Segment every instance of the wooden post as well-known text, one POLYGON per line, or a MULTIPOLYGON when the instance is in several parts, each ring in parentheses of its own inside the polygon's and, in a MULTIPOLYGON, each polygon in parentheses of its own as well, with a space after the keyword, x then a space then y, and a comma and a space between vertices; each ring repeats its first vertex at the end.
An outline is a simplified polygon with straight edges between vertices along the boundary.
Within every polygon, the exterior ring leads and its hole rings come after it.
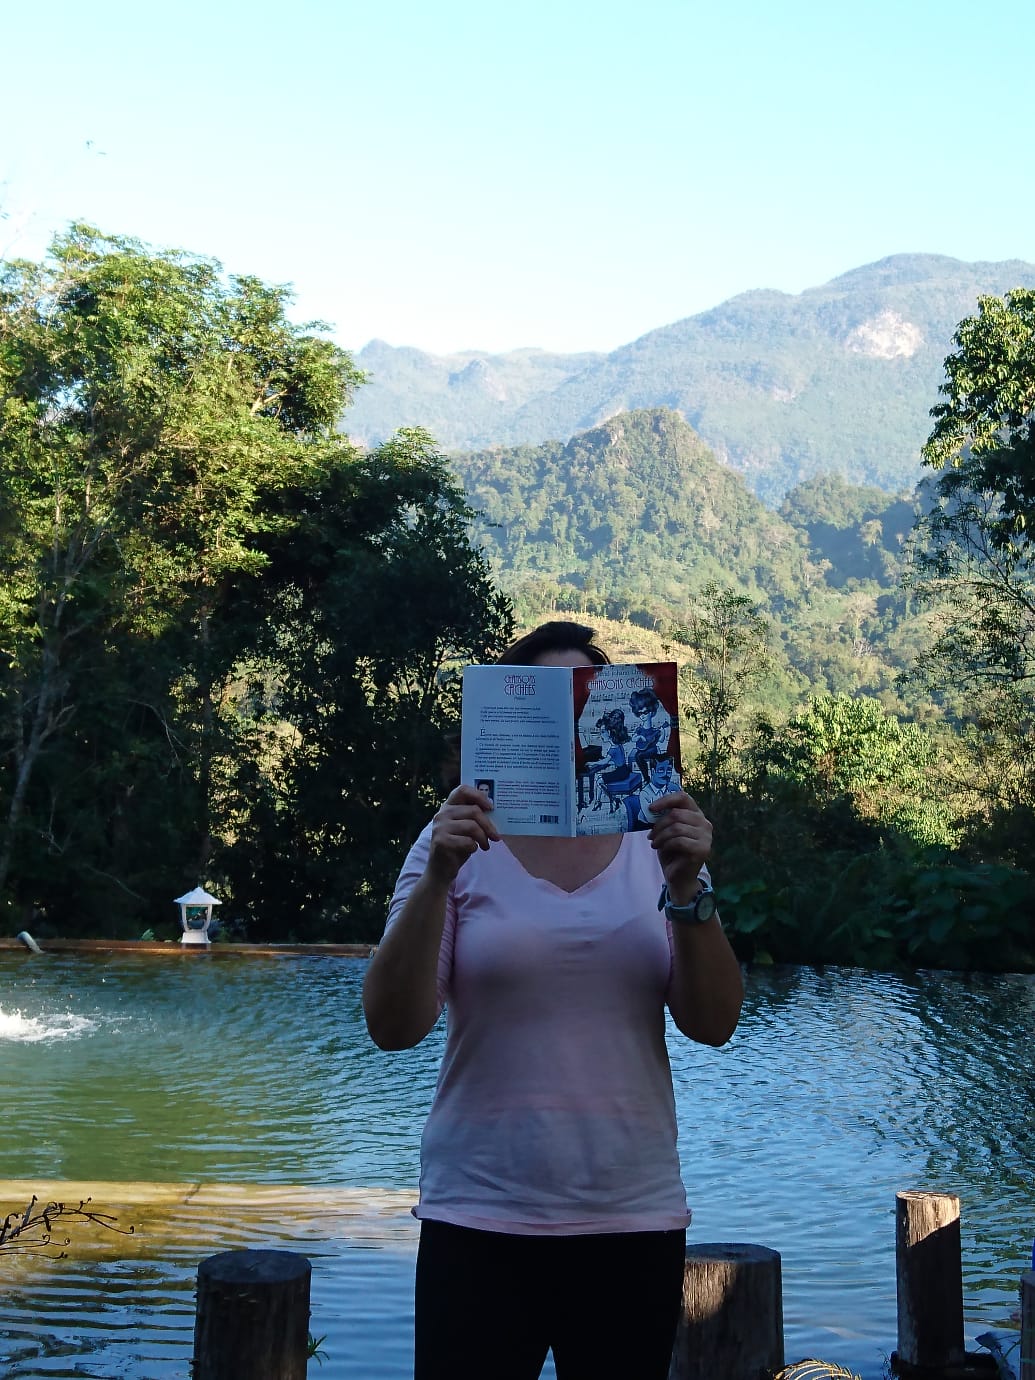
POLYGON ((965 1358, 964 1340, 960 1200, 956 1195, 907 1191, 896 1194, 896 1259, 898 1350, 894 1359, 901 1369, 940 1370, 961 1365, 965 1358))
POLYGON ((1035 1380, 1035 1268, 1022 1273, 1020 1286, 1021 1318, 1019 1380, 1035 1380))
POLYGON ((199 1266, 192 1380, 306 1380, 311 1270, 310 1260, 293 1252, 269 1250, 231 1250, 208 1257, 199 1266))
POLYGON ((668 1380, 758 1380, 759 1375, 778 1372, 784 1365, 781 1262, 779 1253, 758 1244, 725 1243, 690 1246, 686 1254, 682 1310, 668 1380))

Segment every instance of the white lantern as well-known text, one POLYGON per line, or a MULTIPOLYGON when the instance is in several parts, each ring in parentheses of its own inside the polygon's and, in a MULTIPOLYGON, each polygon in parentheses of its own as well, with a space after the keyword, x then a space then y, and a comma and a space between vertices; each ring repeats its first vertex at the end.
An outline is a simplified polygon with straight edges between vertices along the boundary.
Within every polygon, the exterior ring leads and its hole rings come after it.
POLYGON ((199 887, 176 899, 174 903, 179 906, 182 931, 180 944, 208 947, 211 943, 209 932, 212 921, 212 907, 222 903, 217 899, 199 887))

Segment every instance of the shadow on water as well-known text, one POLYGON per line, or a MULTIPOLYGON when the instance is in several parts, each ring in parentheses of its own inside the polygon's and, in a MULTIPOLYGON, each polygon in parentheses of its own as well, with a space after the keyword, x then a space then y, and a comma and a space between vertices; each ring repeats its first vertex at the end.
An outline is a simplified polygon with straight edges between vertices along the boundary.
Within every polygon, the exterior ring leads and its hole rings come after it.
MULTIPOLYGON (((75 957, 0 954, 0 1057, 4 1068, 5 1114, 0 1130, 0 1178, 88 1188, 96 1204, 138 1227, 131 1245, 78 1229, 67 1260, 15 1259, 0 1290, 0 1357, 9 1380, 80 1376, 186 1380, 191 1341, 194 1272, 202 1256, 240 1244, 299 1249, 313 1258, 313 1329, 327 1338, 321 1376, 400 1380, 410 1372, 412 1270, 417 1228, 408 1212, 418 1173, 419 1137, 441 1054, 441 1028, 419 1050, 384 1056, 365 1039, 359 1008, 362 960, 304 958, 226 963, 149 961, 133 955, 75 957)), ((1030 1055, 1035 1029, 1035 982, 1028 978, 784 968, 751 972, 744 1018, 731 1044, 719 1051, 689 1045, 670 1032, 684 1177, 694 1215, 692 1241, 755 1240, 782 1253, 787 1356, 820 1355, 876 1380, 895 1341, 894 1193, 899 1189, 938 1189, 962 1197, 966 1336, 1007 1326, 1035 1230, 1035 1076, 1030 1055)))

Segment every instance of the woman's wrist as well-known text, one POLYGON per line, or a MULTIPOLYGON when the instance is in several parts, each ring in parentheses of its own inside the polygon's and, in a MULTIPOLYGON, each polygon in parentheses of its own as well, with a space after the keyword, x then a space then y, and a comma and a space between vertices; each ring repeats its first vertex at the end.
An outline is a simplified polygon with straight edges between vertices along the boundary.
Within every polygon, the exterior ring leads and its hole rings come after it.
POLYGON ((681 877, 673 879, 666 878, 666 886, 669 900, 676 906, 691 905, 699 893, 705 885, 704 879, 700 877, 699 870, 690 877, 681 877))
POLYGON ((458 871, 453 858, 447 856, 436 858, 433 853, 428 860, 421 881, 427 899, 445 899, 458 871))

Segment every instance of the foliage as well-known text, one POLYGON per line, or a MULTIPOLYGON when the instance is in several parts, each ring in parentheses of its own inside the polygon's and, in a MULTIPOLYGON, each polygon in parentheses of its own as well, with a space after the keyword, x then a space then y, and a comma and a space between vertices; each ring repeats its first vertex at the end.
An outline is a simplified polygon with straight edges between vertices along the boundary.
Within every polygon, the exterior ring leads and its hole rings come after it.
POLYGON ((948 846, 955 841, 951 830, 930 798, 927 771, 934 757, 932 742, 914 725, 901 723, 872 698, 840 696, 813 697, 780 728, 762 718, 751 751, 754 779, 784 777, 822 804, 849 798, 860 817, 895 825, 900 831, 912 837, 917 847, 948 846))
MULTIPOLYGON (((919 519, 914 569, 908 580, 912 591, 931 611, 933 637, 909 674, 915 683, 949 693, 961 725, 961 740, 986 822, 1012 812, 1011 825, 1030 817, 1035 806, 1035 764, 1031 750, 1031 727, 1035 714, 1035 575, 1032 518, 1035 513, 1035 292, 1017 290, 1000 299, 982 298, 977 313, 962 322, 955 337, 957 349, 945 362, 947 380, 941 390, 947 400, 931 410, 936 422, 924 452, 925 464, 938 472, 925 485, 926 503, 919 519)), ((1026 847, 1035 842, 1029 825, 1026 847)))
POLYGON ((1029 864, 1035 844, 1035 705, 1031 694, 1012 685, 979 689, 967 698, 963 718, 942 734, 941 755, 942 771, 955 796, 968 840, 969 851, 976 857, 992 857, 1022 866, 1029 864))
POLYGON ((493 571, 525 624, 564 614, 628 622, 662 633, 669 641, 710 583, 750 600, 771 625, 769 676, 765 683, 765 702, 772 710, 789 710, 811 690, 874 695, 901 713, 923 712, 928 697, 897 679, 927 640, 899 586, 913 504, 838 480, 801 486, 777 515, 756 500, 739 477, 717 461, 674 412, 658 411, 625 413, 570 442, 452 457, 452 466, 481 516, 478 532, 493 571), (847 510, 846 527, 827 520, 842 499, 847 510))
MULTIPOLYGON (((1021 917, 1031 913, 1030 857, 1035 839, 1035 716, 1024 377, 1031 304, 1021 293, 959 328, 959 355, 927 459, 943 467, 916 501, 833 475, 802 481, 773 513, 673 410, 625 411, 572 440, 444 459, 426 431, 406 430, 364 453, 339 430, 358 371, 317 329, 288 322, 286 290, 223 275, 217 264, 74 228, 41 264, 8 263, 0 278, 0 892, 33 931, 134 934, 169 910, 170 897, 203 881, 253 937, 375 940, 401 854, 433 809, 458 716, 460 665, 492 658, 512 634, 511 596, 526 622, 561 611, 617 619, 622 649, 640 635, 684 665, 684 705, 704 750, 690 772, 717 825, 716 872, 725 920, 742 957, 807 962, 1035 967, 1021 917), (907 589, 898 588, 917 511, 916 564, 907 589)), ((815 359, 830 352, 828 326, 848 338, 857 308, 829 299, 815 359)), ((720 321, 757 321, 763 302, 740 301, 720 321)), ((467 360, 456 389, 483 388, 486 375, 467 360)), ((904 263, 891 262, 899 301, 913 300, 904 263)), ((759 387, 784 387, 789 377, 765 366, 759 387)), ((839 468, 873 479, 846 448, 839 468)), ((560 390, 575 382, 561 360, 554 370, 560 390)), ((522 363, 529 397, 539 360, 522 363)), ((721 404, 735 411, 738 383, 721 404)))
MULTIPOLYGON (((918 659, 912 678, 938 686, 947 683, 971 691, 982 685, 1015 686, 1035 680, 1035 576, 1026 539, 1000 544, 1005 512, 1000 494, 970 491, 958 486, 954 474, 950 493, 943 492, 931 502, 919 519, 915 567, 908 585, 919 600, 933 608, 933 639, 918 659)), ((948 474, 938 480, 937 490, 945 490, 948 474)))
POLYGON ((195 844, 189 871, 204 870, 208 854, 207 774, 215 683, 207 655, 208 622, 225 581, 263 569, 257 540, 275 520, 270 496, 331 461, 343 449, 334 424, 358 376, 343 351, 285 318, 286 292, 244 277, 224 282, 217 264, 180 254, 156 255, 135 242, 78 226, 55 241, 44 263, 9 262, 0 277, 0 577, 0 643, 5 654, 0 691, 6 818, 0 840, 0 891, 16 852, 33 858, 97 854, 78 839, 97 803, 77 801, 75 760, 136 747, 134 768, 123 757, 111 778, 126 810, 142 776, 150 788, 156 770, 184 788, 176 822, 195 844), (85 713, 95 685, 103 690, 97 717, 85 713), (37 778, 46 757, 53 768, 37 778))
POLYGON ((851 484, 841 475, 831 472, 803 482, 788 493, 779 509, 781 516, 806 535, 813 560, 822 567, 827 585, 844 590, 853 582, 872 581, 885 588, 896 584, 904 568, 905 550, 917 511, 911 493, 892 498, 881 489, 851 484))
POLYGON ((1032 567, 1035 500, 1035 292, 1017 290, 1000 299, 981 298, 978 313, 962 322, 955 337, 957 350, 945 360, 947 379, 941 390, 948 399, 931 410, 936 422, 924 451, 924 463, 938 473, 927 485, 928 502, 920 520, 915 584, 921 597, 946 611, 936 641, 920 668, 930 678, 953 676, 956 682, 1018 686, 1035 678, 1035 572, 1032 567))
POLYGON ((702 764, 708 801, 713 801, 718 791, 729 783, 736 746, 736 719, 750 690, 770 674, 769 625, 756 604, 746 597, 709 581, 685 622, 672 632, 675 641, 691 649, 691 658, 682 675, 682 703, 694 726, 702 751, 702 764))
POLYGON ((989 545, 1000 553, 1030 542, 1035 534, 1035 290, 1016 289, 999 298, 986 295, 978 300, 978 312, 962 321, 953 339, 957 348, 945 361, 947 380, 939 389, 948 399, 931 410, 937 421, 924 449, 924 464, 941 471, 938 487, 941 496, 997 495, 995 511, 984 515, 989 545))
POLYGON ((511 637, 510 606, 494 588, 482 559, 467 542, 468 510, 428 435, 413 430, 328 475, 317 487, 295 494, 292 522, 266 546, 269 564, 263 582, 248 584, 228 607, 227 622, 253 669, 244 700, 255 748, 246 755, 236 751, 223 762, 232 832, 217 861, 237 902, 255 917, 253 934, 283 937, 285 915, 296 933, 346 940, 375 937, 402 855, 436 806, 446 737, 459 724, 459 668, 464 662, 491 660, 511 637))
POLYGON ((288 292, 250 278, 225 278, 217 264, 74 226, 41 264, 8 263, 0 276, 0 802, 0 893, 38 931, 132 934, 170 909, 170 897, 202 881, 264 931, 283 935, 285 914, 309 937, 382 907, 390 873, 434 787, 444 725, 456 708, 448 677, 449 660, 495 644, 509 627, 509 612, 468 541, 469 510, 427 437, 402 437, 364 456, 338 430, 341 414, 360 378, 348 356, 311 327, 287 321, 288 292))
MULTIPOLYGON (((723 915, 735 947, 743 957, 794 962, 823 962, 895 967, 913 962, 912 933, 895 901, 918 870, 943 866, 958 838, 954 814, 931 769, 936 763, 936 742, 915 725, 903 725, 872 699, 831 696, 814 698, 780 723, 762 716, 744 758, 740 788, 724 796, 718 816, 720 844, 717 862, 723 915)), ((970 960, 981 963, 987 957, 974 945, 970 960)))
POLYGON ((628 413, 567 443, 454 457, 453 467, 481 518, 479 533, 493 568, 507 570, 506 588, 520 601, 535 603, 537 590, 543 591, 536 613, 558 610, 622 617, 632 614, 655 624, 660 617, 678 615, 688 598, 710 580, 721 580, 733 567, 745 592, 759 593, 762 584, 788 595, 800 583, 804 554, 793 533, 753 498, 735 475, 719 466, 692 431, 672 412, 628 413))
POLYGON ((905 873, 890 906, 892 923, 906 946, 903 958, 913 966, 998 970, 1029 969, 1035 964, 1035 946, 1030 917, 1035 911, 1035 877, 1021 869, 991 864, 948 863, 905 873))
POLYGON ((884 969, 931 967, 989 971, 1035 971, 1035 949, 1028 919, 1035 904, 1035 883, 1028 873, 1006 865, 973 863, 936 850, 925 859, 912 853, 908 842, 887 829, 879 832, 843 806, 793 810, 792 797, 777 797, 784 810, 784 829, 775 828, 773 799, 761 808, 743 804, 739 812, 727 812, 724 824, 754 824, 755 832, 721 848, 716 862, 721 913, 733 946, 742 959, 764 962, 839 964, 884 969))

